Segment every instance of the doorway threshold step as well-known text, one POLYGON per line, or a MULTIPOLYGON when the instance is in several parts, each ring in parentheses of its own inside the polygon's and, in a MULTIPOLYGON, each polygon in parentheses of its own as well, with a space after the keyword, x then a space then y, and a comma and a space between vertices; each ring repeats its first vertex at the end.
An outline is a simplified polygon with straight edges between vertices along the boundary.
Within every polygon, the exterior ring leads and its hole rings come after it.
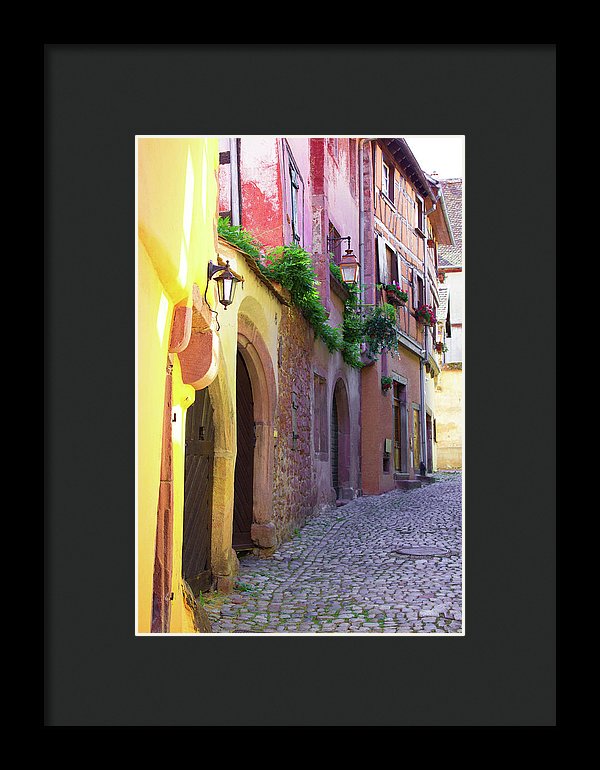
POLYGON ((421 488, 424 482, 420 479, 401 479, 403 480, 396 479, 395 484, 397 489, 412 489, 421 488))

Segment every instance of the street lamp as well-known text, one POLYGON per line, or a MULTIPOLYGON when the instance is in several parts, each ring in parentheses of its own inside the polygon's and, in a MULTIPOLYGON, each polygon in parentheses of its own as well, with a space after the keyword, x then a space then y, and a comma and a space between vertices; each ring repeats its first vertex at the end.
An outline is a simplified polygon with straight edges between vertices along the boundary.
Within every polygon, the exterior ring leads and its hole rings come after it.
POLYGON ((225 309, 233 302, 237 283, 243 282, 243 278, 232 271, 228 259, 225 265, 216 265, 210 260, 208 264, 208 282, 212 279, 217 283, 218 299, 225 309))
POLYGON ((334 243, 348 240, 348 247, 338 266, 341 270, 343 281, 346 283, 356 284, 358 281, 360 265, 351 248, 351 237, 349 236, 336 238, 333 237, 329 238, 329 248, 331 249, 334 243))
POLYGON ((346 251, 339 265, 340 271, 341 269, 343 279, 345 283, 356 284, 358 281, 359 270, 360 266, 358 261, 352 250, 349 247, 346 251))

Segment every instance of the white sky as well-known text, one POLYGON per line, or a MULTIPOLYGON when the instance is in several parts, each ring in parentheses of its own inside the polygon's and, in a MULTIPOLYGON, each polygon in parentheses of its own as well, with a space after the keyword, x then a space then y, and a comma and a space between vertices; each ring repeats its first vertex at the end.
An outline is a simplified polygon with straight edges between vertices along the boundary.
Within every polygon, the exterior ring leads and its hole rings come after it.
POLYGON ((405 135, 401 138, 405 139, 422 169, 430 175, 436 173, 441 179, 454 178, 464 178, 464 153, 465 139, 464 135, 405 135))

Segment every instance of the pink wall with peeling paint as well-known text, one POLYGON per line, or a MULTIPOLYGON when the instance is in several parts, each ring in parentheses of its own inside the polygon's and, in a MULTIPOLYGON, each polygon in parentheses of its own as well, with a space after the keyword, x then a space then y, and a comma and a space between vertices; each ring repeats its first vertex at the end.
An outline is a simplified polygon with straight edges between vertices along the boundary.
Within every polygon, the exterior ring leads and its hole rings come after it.
POLYGON ((282 196, 280 177, 280 162, 277 139, 273 137, 246 137, 241 140, 239 163, 241 185, 241 225, 268 249, 282 244, 283 233, 282 196))

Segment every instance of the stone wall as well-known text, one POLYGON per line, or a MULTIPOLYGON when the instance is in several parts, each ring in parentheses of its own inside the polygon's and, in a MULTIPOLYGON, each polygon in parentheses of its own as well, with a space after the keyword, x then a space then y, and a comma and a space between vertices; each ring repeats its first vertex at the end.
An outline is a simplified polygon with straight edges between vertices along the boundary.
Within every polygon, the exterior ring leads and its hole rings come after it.
POLYGON ((312 512, 316 503, 315 473, 311 456, 312 422, 311 402, 314 331, 295 307, 283 307, 279 331, 280 335, 277 359, 278 387, 278 399, 275 415, 274 458, 273 491, 273 518, 279 543, 289 539, 312 512))

